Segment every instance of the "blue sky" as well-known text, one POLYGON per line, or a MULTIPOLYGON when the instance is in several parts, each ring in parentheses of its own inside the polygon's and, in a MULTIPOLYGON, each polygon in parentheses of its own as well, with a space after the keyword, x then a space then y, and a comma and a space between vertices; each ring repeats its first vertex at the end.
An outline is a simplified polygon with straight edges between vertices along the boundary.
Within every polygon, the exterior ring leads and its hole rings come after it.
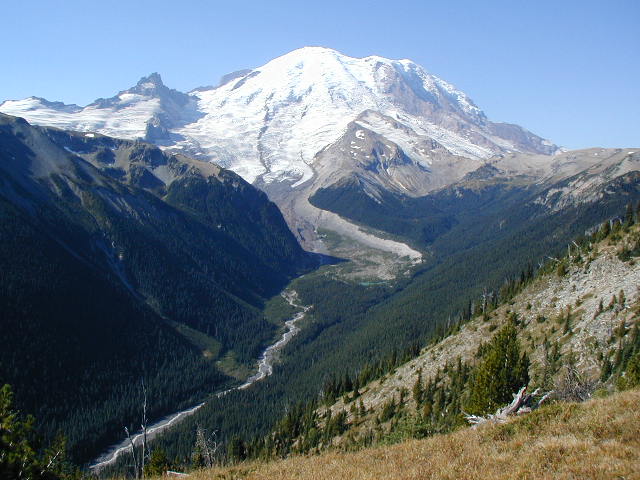
POLYGON ((567 148, 604 147, 640 147, 640 2, 636 0, 438 1, 263 1, 225 2, 197 0, 111 0, 107 2, 65 0, 2 1, 0 100, 37 96, 83 105, 132 86, 142 76, 157 70, 168 86, 186 91, 198 86, 216 84, 222 74, 244 68, 255 67, 289 51, 307 45, 327 46, 352 56, 380 55, 391 58, 409 58, 466 92, 492 120, 516 123, 567 148))

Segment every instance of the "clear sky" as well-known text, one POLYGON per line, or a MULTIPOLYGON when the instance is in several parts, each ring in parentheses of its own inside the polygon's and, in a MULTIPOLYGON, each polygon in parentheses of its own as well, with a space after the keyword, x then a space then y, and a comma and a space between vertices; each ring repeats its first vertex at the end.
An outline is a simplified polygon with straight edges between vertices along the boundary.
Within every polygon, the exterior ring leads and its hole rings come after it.
POLYGON ((467 93, 491 120, 516 123, 565 147, 578 148, 593 146, 640 148, 640 0, 460 0, 312 1, 118 0, 101 1, 81 0, 3 0, 1 4, 0 101, 33 96, 84 105, 99 97, 108 97, 135 84, 140 77, 157 70, 168 86, 184 91, 200 86, 216 84, 223 74, 240 69, 260 66, 273 58, 305 45, 321 45, 355 57, 378 55, 390 58, 409 58, 467 93))

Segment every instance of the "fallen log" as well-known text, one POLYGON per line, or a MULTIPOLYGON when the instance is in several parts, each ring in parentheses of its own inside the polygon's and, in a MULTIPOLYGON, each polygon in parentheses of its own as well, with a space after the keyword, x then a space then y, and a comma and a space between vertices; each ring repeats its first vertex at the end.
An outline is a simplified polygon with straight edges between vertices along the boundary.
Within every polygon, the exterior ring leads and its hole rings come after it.
POLYGON ((547 392, 541 396, 539 400, 535 401, 534 398, 540 394, 540 388, 529 394, 527 392, 527 387, 523 386, 517 393, 513 394, 513 401, 508 405, 497 410, 495 414, 490 414, 486 416, 471 415, 463 412, 467 421, 474 426, 488 422, 494 422, 501 423, 506 421, 509 416, 526 414, 538 408, 548 399, 552 392, 547 392))

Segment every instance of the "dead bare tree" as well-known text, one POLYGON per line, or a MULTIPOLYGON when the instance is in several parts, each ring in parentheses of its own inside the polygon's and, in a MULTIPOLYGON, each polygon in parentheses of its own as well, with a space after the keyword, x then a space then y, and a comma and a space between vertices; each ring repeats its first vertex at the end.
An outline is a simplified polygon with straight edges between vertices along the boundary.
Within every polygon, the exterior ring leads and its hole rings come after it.
POLYGON ((194 452, 194 456, 201 455, 203 465, 209 468, 213 467, 216 463, 216 459, 219 446, 219 442, 217 440, 217 432, 215 431, 208 437, 205 429, 198 425, 196 433, 196 440, 194 452))
MULTIPOLYGON (((60 442, 49 454, 49 458, 46 466, 43 467, 40 472, 40 475, 44 477, 46 472, 47 472, 55 466, 58 459, 60 457, 64 454, 64 443, 60 444, 60 442)), ((4 455, 4 451, 2 456, 0 454, 0 464, 2 460, 4 455)))
POLYGON ((564 374, 556 383, 555 388, 555 397, 564 401, 574 401, 581 402, 589 399, 592 395, 599 385, 598 380, 587 377, 581 374, 575 366, 571 364, 566 367, 564 374))
POLYGON ((141 467, 141 475, 144 479, 144 470, 146 459, 150 457, 150 452, 148 451, 147 440, 147 399, 146 388, 144 384, 144 379, 142 380, 143 400, 143 409, 141 425, 142 435, 142 444, 141 467))
POLYGON ((487 291, 486 287, 483 288, 482 299, 482 313, 483 315, 486 313, 487 301, 489 295, 487 291))
POLYGON ((542 395, 539 388, 530 394, 527 393, 527 387, 523 386, 516 394, 513 394, 514 399, 510 404, 497 410, 495 414, 491 414, 485 417, 481 416, 467 414, 463 412, 466 420, 474 426, 488 422, 494 422, 501 423, 506 421, 509 416, 525 414, 530 412, 538 408, 548 399, 552 392, 547 392, 542 395), (535 397, 540 397, 536 402, 535 397))
POLYGON ((138 473, 139 469, 138 466, 138 462, 134 440, 131 436, 127 426, 125 426, 124 429, 128 439, 130 446, 130 452, 132 459, 134 471, 134 478, 138 478, 138 473))
POLYGON ((150 456, 147 440, 147 430, 148 426, 147 409, 147 394, 143 378, 142 383, 143 402, 142 405, 141 434, 132 437, 127 426, 124 427, 125 432, 130 445, 130 452, 133 464, 134 474, 134 478, 144 478, 144 469, 146 461, 150 456), (138 438, 142 438, 142 447, 139 457, 136 450, 136 442, 138 438))

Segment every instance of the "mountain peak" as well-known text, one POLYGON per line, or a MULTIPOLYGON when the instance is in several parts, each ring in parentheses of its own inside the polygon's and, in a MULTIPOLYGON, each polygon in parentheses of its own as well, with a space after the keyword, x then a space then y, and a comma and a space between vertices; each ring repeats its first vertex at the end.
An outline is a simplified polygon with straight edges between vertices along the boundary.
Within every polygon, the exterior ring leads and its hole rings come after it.
POLYGON ((146 76, 141 78, 138 82, 136 86, 145 88, 149 88, 160 87, 164 86, 162 79, 159 73, 154 72, 146 76))
POLYGON ((281 56, 316 55, 338 55, 342 56, 343 54, 337 50, 326 47, 320 46, 305 46, 293 50, 281 56))
POLYGON ((418 65, 408 59, 396 60, 377 55, 370 55, 363 57, 350 56, 332 48, 320 46, 305 46, 291 51, 273 60, 274 61, 281 61, 285 59, 292 60, 299 60, 312 62, 318 59, 333 59, 344 63, 363 62, 366 64, 376 63, 389 64, 396 63, 404 65, 418 65))
POLYGON ((152 73, 151 73, 145 77, 143 77, 139 80, 138 81, 138 85, 142 85, 146 83, 150 83, 154 85, 159 86, 164 85, 164 83, 162 83, 162 78, 158 72, 154 72, 152 73))

